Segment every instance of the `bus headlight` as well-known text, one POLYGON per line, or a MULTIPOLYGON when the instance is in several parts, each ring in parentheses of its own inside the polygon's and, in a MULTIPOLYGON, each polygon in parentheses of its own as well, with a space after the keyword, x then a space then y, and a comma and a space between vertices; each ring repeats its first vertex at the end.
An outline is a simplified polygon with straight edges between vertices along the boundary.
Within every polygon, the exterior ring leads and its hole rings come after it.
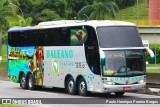
POLYGON ((106 84, 109 85, 115 85, 115 83, 110 81, 107 81, 106 84))
POLYGON ((139 82, 138 80, 138 84, 142 84, 146 82, 144 80, 140 80, 139 82))

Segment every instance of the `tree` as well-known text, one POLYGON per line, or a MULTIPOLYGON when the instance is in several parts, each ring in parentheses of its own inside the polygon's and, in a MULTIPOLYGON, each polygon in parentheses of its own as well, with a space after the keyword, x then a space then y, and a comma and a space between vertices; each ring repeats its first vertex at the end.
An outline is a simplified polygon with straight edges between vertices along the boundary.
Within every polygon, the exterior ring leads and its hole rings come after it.
POLYGON ((25 18, 19 15, 18 14, 15 18, 11 17, 12 18, 9 17, 10 22, 9 23, 9 27, 20 26, 22 27, 31 26, 32 22, 32 18, 31 17, 25 18))
POLYGON ((37 17, 37 21, 40 22, 49 21, 58 20, 62 19, 56 12, 49 9, 44 9, 44 11, 43 9, 41 13, 36 15, 35 17, 37 17))
MULTIPOLYGON (((21 4, 20 5, 20 6, 22 10, 25 14, 24 15, 26 20, 26 17, 32 17, 33 23, 31 23, 35 25, 38 24, 40 22, 45 21, 56 20, 65 19, 65 17, 67 17, 66 11, 67 5, 66 7, 67 3, 66 0, 19 0, 21 4)), ((20 18, 20 22, 24 22, 23 19, 20 18)), ((11 23, 15 22, 14 23, 17 21, 14 21, 12 22, 11 23)), ((11 20, 15 20, 17 19, 13 19, 11 20)), ((19 25, 20 24, 16 25, 19 26, 19 25)), ((14 25, 13 23, 12 25, 14 25)))
POLYGON ((18 16, 20 26, 24 27, 29 26, 31 26, 32 22, 32 18, 31 17, 25 18, 24 18, 20 16, 18 16))
POLYGON ((84 18, 85 17, 84 15, 90 16, 88 18, 88 19, 95 20, 105 20, 107 15, 112 15, 110 16, 114 17, 116 16, 116 12, 118 9, 118 7, 115 1, 111 0, 98 0, 94 1, 92 5, 88 5, 83 7, 78 13, 78 17, 80 18, 84 18))
MULTIPOLYGON (((30 14, 33 10, 34 12, 33 7, 32 1, 35 1, 33 0, 18 0, 20 5, 19 7, 21 8, 24 13, 24 17, 30 17, 31 16, 30 14)), ((39 1, 40 1, 41 0, 39 0, 39 1)))
POLYGON ((0 3, 0 55, 1 57, 2 47, 2 30, 8 27, 8 22, 7 18, 8 16, 12 16, 16 13, 16 9, 14 5, 11 4, 14 4, 19 5, 18 1, 16 0, 1 0, 0 3))
POLYGON ((136 1, 137 0, 115 0, 115 1, 120 9, 123 9, 133 5, 135 5, 136 1))
POLYGON ((67 19, 74 19, 74 17, 76 17, 78 12, 81 8, 85 6, 94 3, 92 2, 96 0, 67 0, 67 13, 68 15, 67 19))

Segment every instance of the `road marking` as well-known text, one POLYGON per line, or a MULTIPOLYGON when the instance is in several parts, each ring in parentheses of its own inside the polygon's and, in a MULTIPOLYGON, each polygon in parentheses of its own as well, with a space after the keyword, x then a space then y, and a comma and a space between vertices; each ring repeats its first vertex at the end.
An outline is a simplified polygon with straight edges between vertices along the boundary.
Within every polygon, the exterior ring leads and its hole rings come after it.
POLYGON ((26 91, 39 93, 44 94, 54 95, 58 95, 60 94, 46 92, 36 91, 24 90, 26 91))

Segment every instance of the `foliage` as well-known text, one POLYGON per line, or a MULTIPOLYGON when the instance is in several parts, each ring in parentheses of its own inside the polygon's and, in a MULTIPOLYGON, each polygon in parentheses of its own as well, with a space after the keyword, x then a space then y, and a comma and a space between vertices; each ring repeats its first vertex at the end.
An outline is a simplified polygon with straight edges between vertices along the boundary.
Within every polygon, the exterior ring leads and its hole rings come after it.
POLYGON ((117 6, 116 2, 115 2, 111 0, 107 0, 101 1, 103 0, 96 0, 98 1, 94 1, 92 5, 89 5, 85 6, 78 12, 78 16, 79 18, 83 18, 85 14, 86 15, 89 16, 88 19, 95 20, 105 20, 107 15, 114 16, 112 17, 116 16, 116 11, 118 10, 118 6, 117 6))
POLYGON ((2 46, 2 62, 7 62, 7 46, 8 45, 4 44, 2 46))
MULTIPOLYGON (((25 18, 28 17, 32 17, 33 21, 33 24, 37 24, 42 21, 58 20, 63 19, 75 19, 73 18, 77 17, 77 13, 83 8, 90 5, 93 5, 93 8, 98 11, 92 13, 92 19, 107 19, 109 18, 105 16, 108 15, 115 16, 115 14, 118 6, 121 9, 131 6, 135 5, 136 4, 136 0, 18 0, 20 4, 20 8, 21 8, 24 14, 25 18), (114 8, 110 5, 112 4, 117 4, 114 8), (107 8, 108 7, 105 11, 104 4, 107 8), (95 17, 96 16, 93 14, 97 14, 97 13, 99 14, 95 17), (100 7, 100 9, 98 8, 95 7, 100 7), (111 6, 110 8, 107 6, 111 6), (53 18, 52 16, 53 14, 53 18), (102 12, 99 12, 100 11, 102 12)), ((83 15, 84 13, 89 16, 90 15, 89 11, 88 13, 85 12, 89 10, 84 10, 84 11, 81 16, 80 19, 86 19, 86 16, 83 15)), ((140 2, 145 1, 143 0, 138 0, 140 4, 140 2)), ((119 16, 119 15, 120 14, 116 15, 119 16)), ((130 15, 125 15, 128 16, 130 15)), ((135 8, 134 10, 136 10, 135 8)))
MULTIPOLYGON (((138 6, 134 5, 127 8, 123 9, 122 9, 116 14, 116 18, 114 19, 119 20, 130 20, 128 21, 132 20, 136 20, 137 16, 137 10, 136 9, 137 7, 138 6)), ((141 2, 139 2, 138 7, 138 19, 141 20, 148 20, 148 5, 146 1, 144 0, 141 2)), ((108 19, 112 19, 114 18, 110 18, 108 19)))
POLYGON ((7 19, 8 16, 14 16, 16 12, 16 10, 15 3, 17 5, 19 5, 17 0, 1 0, 0 5, 0 55, 1 57, 1 53, 2 49, 1 50, 2 42, 2 31, 7 28, 8 28, 9 23, 7 19), (13 4, 14 2, 15 4, 13 4))
POLYGON ((120 9, 126 8, 135 4, 136 2, 136 0, 116 0, 116 2, 118 5, 120 9))
POLYGON ((67 19, 74 19, 74 17, 76 17, 79 10, 85 6, 93 3, 95 0, 67 0, 67 9, 68 15, 67 19))
POLYGON ((21 4, 20 7, 24 13, 24 16, 27 17, 32 17, 33 19, 33 24, 37 24, 41 21, 57 20, 62 19, 72 19, 77 16, 77 12, 84 6, 89 4, 93 2, 95 0, 19 0, 20 4, 21 4), (47 13, 46 17, 41 18, 42 14, 44 14, 44 11, 46 15, 47 13), (54 18, 53 18, 50 16, 54 15, 54 18), (50 18, 47 18, 48 15, 50 18), (48 14, 51 13, 50 15, 48 14))
POLYGON ((0 72, 8 71, 7 70, 7 62, 0 62, 0 72))
MULTIPOLYGON (((155 44, 157 45, 153 44, 150 44, 150 48, 155 54, 155 49, 156 49, 156 63, 160 63, 160 44, 155 44), (156 48, 155 48, 155 47, 156 47, 156 48)), ((147 52, 146 54, 146 60, 149 61, 150 64, 152 62, 149 54, 147 52)))
POLYGON ((41 21, 47 21, 55 19, 58 20, 62 18, 60 17, 66 18, 67 16, 66 12, 67 13, 68 13, 67 10, 67 1, 65 0, 23 0, 19 0, 21 4, 20 8, 22 8, 23 12, 28 14, 24 14, 26 18, 27 17, 30 17, 30 15, 33 19, 34 24, 38 24, 41 21))
POLYGON ((19 26, 25 27, 26 26, 30 26, 32 22, 32 18, 31 17, 25 18, 24 18, 20 16, 18 16, 18 21, 19 19, 18 23, 19 21, 19 26))
POLYGON ((27 26, 31 26, 32 22, 32 18, 31 17, 25 18, 21 17, 23 16, 18 15, 15 17, 8 17, 8 20, 10 20, 9 25, 10 29, 12 27, 19 26, 23 27, 27 26))
MULTIPOLYGON (((6 44, 7 42, 7 33, 4 33, 2 36, 2 44, 6 44)), ((2 46, 2 48, 3 48, 3 47, 2 46)))
POLYGON ((6 45, 2 45, 2 60, 0 64, 0 72, 3 71, 7 71, 7 46, 6 45))
POLYGON ((16 11, 16 9, 14 5, 13 5, 11 1, 15 2, 17 0, 11 0, 10 2, 7 0, 1 0, 0 5, 0 28, 4 28, 8 27, 8 22, 7 18, 8 16, 12 16, 15 15, 16 11))
MULTIPOLYGON (((18 0, 20 4, 20 6, 19 6, 22 11, 23 12, 25 17, 32 17, 33 18, 33 16, 30 15, 30 14, 32 11, 35 11, 35 10, 33 10, 33 5, 32 2, 31 2, 32 0, 18 0)), ((33 0, 34 1, 34 0, 33 0)))
POLYGON ((39 22, 48 21, 46 20, 50 21, 54 20, 58 20, 62 19, 56 12, 49 9, 44 9, 44 11, 43 9, 41 13, 36 15, 38 23, 39 22))

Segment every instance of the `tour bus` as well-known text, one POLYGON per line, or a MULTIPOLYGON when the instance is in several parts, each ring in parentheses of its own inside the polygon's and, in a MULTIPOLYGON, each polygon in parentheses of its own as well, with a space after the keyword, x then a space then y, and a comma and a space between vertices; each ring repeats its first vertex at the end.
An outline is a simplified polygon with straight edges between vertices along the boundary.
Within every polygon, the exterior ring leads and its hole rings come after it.
POLYGON ((77 20, 61 20, 59 21, 42 22, 37 25, 33 27, 23 27, 11 28, 8 32, 8 74, 10 81, 18 82, 23 89, 27 89, 32 90, 39 86, 42 87, 52 87, 65 88, 69 94, 73 95, 77 92, 82 96, 86 96, 89 92, 96 93, 113 93, 118 96, 122 96, 125 92, 132 91, 136 91, 144 89, 146 85, 146 69, 145 58, 144 54, 146 50, 142 43, 142 41, 138 32, 137 26, 129 22, 116 21, 102 20, 104 21, 93 20, 89 21, 77 20))

